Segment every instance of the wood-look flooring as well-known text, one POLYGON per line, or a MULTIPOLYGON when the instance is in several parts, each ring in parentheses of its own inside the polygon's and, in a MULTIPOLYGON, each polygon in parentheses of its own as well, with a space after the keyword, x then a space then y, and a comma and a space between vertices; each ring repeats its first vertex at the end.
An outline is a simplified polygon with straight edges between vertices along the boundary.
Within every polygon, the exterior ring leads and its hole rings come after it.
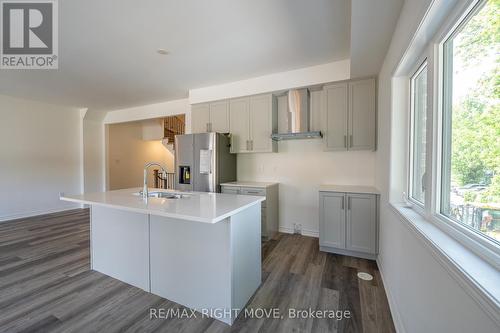
POLYGON ((89 210, 74 210, 54 214, 0 223, 0 332, 242 332, 395 332, 381 278, 375 262, 356 258, 319 252, 317 239, 296 235, 280 234, 277 239, 266 242, 262 246, 263 268, 262 284, 247 306, 249 310, 278 308, 283 319, 252 318, 240 316, 232 327, 210 318, 203 318, 200 313, 194 318, 150 319, 150 309, 185 309, 180 305, 89 269, 89 210), (312 318, 296 319, 287 317, 289 309, 309 309, 317 310, 350 310, 350 318, 341 320, 312 318), (357 278, 357 271, 367 271, 375 277, 372 281, 364 281, 357 278))

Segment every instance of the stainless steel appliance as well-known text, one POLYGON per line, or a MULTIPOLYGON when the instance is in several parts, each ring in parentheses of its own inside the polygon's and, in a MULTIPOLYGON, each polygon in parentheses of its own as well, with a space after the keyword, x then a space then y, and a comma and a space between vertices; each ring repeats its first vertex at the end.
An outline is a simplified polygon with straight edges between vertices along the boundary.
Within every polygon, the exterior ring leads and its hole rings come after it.
POLYGON ((175 189, 185 191, 220 192, 220 184, 225 182, 236 181, 236 155, 230 153, 230 140, 228 136, 224 134, 211 132, 213 133, 207 133, 180 135, 175 135, 175 170, 176 176, 175 189))
POLYGON ((273 140, 278 141, 285 140, 300 139, 321 138, 323 134, 319 131, 311 131, 310 128, 311 115, 309 110, 310 106, 310 94, 308 88, 304 88, 300 89, 293 89, 288 91, 288 109, 281 109, 278 116, 279 120, 278 133, 271 136, 273 140))

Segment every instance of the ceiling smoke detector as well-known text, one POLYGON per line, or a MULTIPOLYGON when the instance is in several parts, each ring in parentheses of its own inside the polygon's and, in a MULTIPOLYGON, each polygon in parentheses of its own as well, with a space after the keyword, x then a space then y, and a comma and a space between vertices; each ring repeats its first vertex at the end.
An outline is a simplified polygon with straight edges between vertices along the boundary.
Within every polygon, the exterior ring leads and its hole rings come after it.
POLYGON ((159 48, 161 49, 157 49, 157 53, 161 55, 168 55, 169 53, 167 50, 163 49, 159 48))

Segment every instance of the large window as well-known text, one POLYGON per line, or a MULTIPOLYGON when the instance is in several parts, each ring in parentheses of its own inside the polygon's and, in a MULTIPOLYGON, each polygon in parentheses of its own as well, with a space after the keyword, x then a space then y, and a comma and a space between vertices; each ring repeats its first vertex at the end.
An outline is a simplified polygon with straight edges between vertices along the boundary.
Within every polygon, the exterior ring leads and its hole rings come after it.
POLYGON ((411 137, 410 158, 410 198, 423 205, 425 192, 426 179, 425 175, 426 159, 426 130, 427 108, 427 63, 423 63, 411 78, 411 129, 412 133, 411 137))
POLYGON ((481 1, 463 21, 445 42, 443 48, 443 105, 440 213, 455 222, 466 226, 496 241, 500 241, 500 77, 500 0, 481 1))

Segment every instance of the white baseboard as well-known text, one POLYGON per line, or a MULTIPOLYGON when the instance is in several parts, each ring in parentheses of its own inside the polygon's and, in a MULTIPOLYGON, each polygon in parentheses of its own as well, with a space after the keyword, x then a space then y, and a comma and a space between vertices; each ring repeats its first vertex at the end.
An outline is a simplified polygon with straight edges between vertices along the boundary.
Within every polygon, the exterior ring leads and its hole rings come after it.
MULTIPOLYGON (((319 238, 319 232, 316 230, 306 229, 302 229, 302 235, 312 237, 319 238)), ((279 228, 279 232, 285 233, 292 234, 294 233, 294 229, 290 227, 286 227, 280 226, 279 228)))
POLYGON ((0 216, 0 223, 18 219, 27 218, 36 216, 49 214, 67 211, 76 209, 84 207, 81 205, 76 205, 73 207, 57 208, 41 210, 38 210, 26 212, 14 214, 2 216, 0 216))
POLYGON ((385 292, 388 300, 389 306, 394 324, 397 333, 406 333, 406 330, 404 326, 400 312, 392 293, 389 286, 384 278, 383 267, 382 261, 380 256, 380 254, 376 260, 382 280, 384 287, 385 292))

